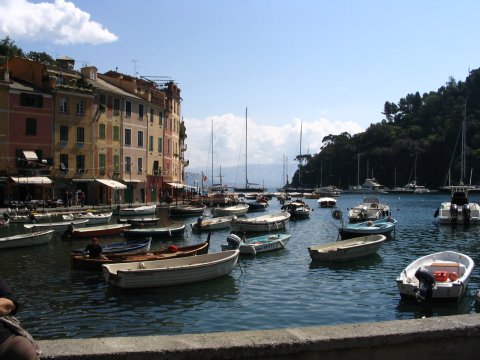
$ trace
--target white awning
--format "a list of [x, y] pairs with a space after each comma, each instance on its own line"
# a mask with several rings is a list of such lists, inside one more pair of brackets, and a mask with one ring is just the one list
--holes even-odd
[[126, 185], [114, 180], [108, 179], [97, 179], [95, 180], [105, 185], [115, 189], [126, 189], [127, 187]]
[[175, 188], [182, 188], [185, 186], [181, 183], [168, 183], [166, 184]]
[[35, 184], [44, 185], [51, 184], [52, 182], [51, 178], [46, 177], [42, 177], [38, 176], [39, 177], [11, 177], [11, 178], [15, 183], [22, 184], [28, 184], [37, 185]]
[[37, 161], [39, 159], [34, 151], [30, 151], [24, 150], [23, 153], [25, 157], [26, 161], [27, 160]]
[[129, 183], [138, 183], [142, 182], [141, 180], [137, 179], [123, 179], [124, 182]]

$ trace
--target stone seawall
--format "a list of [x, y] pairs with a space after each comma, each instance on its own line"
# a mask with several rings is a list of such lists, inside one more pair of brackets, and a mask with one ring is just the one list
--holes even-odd
[[151, 360], [156, 359], [171, 360], [262, 359], [311, 359], [360, 360], [449, 359], [480, 359], [480, 314], [462, 315], [382, 322], [311, 327], [258, 331], [225, 332], [163, 336], [119, 337], [92, 339], [45, 340], [38, 342], [43, 351], [42, 359], [65, 360], [69, 359], [110, 360]]

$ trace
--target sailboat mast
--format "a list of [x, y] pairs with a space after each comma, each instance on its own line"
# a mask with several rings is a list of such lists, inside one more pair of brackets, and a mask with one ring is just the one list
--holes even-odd
[[299, 161], [300, 165], [299, 170], [299, 184], [301, 187], [301, 169], [303, 161], [302, 160], [302, 141], [303, 125], [303, 121], [301, 121], [300, 136], [300, 153]]
[[466, 176], [466, 109], [467, 111], [466, 104], [466, 100], [465, 98], [464, 113], [464, 117], [462, 127], [462, 133], [461, 154], [461, 172], [460, 181], [463, 181], [465, 176]]
[[360, 186], [360, 154], [358, 154], [357, 157], [357, 185]]
[[248, 142], [247, 126], [248, 112], [248, 108], [246, 108], [245, 113], [245, 178], [246, 184], [245, 182], [245, 187], [248, 188], [248, 178], [247, 167], [248, 169], [247, 160]]
[[211, 121], [211, 150], [212, 148], [211, 155], [212, 159], [211, 160], [211, 185], [213, 189], [214, 183], [214, 168], [213, 151], [213, 118]]

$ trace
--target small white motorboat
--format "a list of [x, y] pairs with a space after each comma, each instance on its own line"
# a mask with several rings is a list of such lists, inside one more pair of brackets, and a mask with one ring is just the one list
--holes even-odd
[[335, 198], [329, 197], [322, 197], [317, 200], [319, 207], [324, 208], [332, 208], [336, 206], [337, 201]]
[[396, 279], [397, 286], [402, 298], [414, 298], [420, 302], [431, 300], [458, 300], [466, 291], [467, 285], [474, 266], [474, 261], [467, 255], [452, 251], [445, 251], [431, 254], [421, 257], [408, 265]]
[[292, 219], [299, 219], [308, 218], [310, 214], [311, 210], [310, 206], [303, 201], [304, 200], [297, 199], [295, 200], [287, 203], [280, 208], [283, 210], [288, 211], [291, 215]]
[[480, 205], [475, 202], [471, 202], [468, 197], [468, 192], [471, 188], [470, 186], [462, 185], [451, 187], [451, 198], [449, 202], [443, 202], [435, 213], [434, 217], [438, 217], [438, 224], [455, 225], [459, 224], [468, 225], [473, 225], [480, 224]]
[[348, 217], [350, 222], [356, 222], [381, 219], [391, 215], [390, 207], [387, 204], [381, 203], [378, 197], [364, 197], [363, 202], [354, 207], [351, 208], [348, 213]]
[[367, 235], [339, 241], [326, 243], [309, 247], [308, 250], [312, 260], [324, 261], [327, 262], [342, 262], [356, 259], [376, 253], [379, 248], [387, 238], [383, 235]]

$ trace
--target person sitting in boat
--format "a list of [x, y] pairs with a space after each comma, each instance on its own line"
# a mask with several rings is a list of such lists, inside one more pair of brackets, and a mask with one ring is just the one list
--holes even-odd
[[66, 230], [65, 231], [62, 235], [62, 238], [67, 238], [72, 237], [74, 230], [74, 226], [73, 222], [68, 225]]
[[100, 259], [107, 259], [107, 257], [106, 257], [102, 254], [103, 250], [100, 244], [99, 243], [98, 238], [94, 237], [91, 242], [91, 243], [87, 245], [85, 249], [85, 253], [89, 258]]

